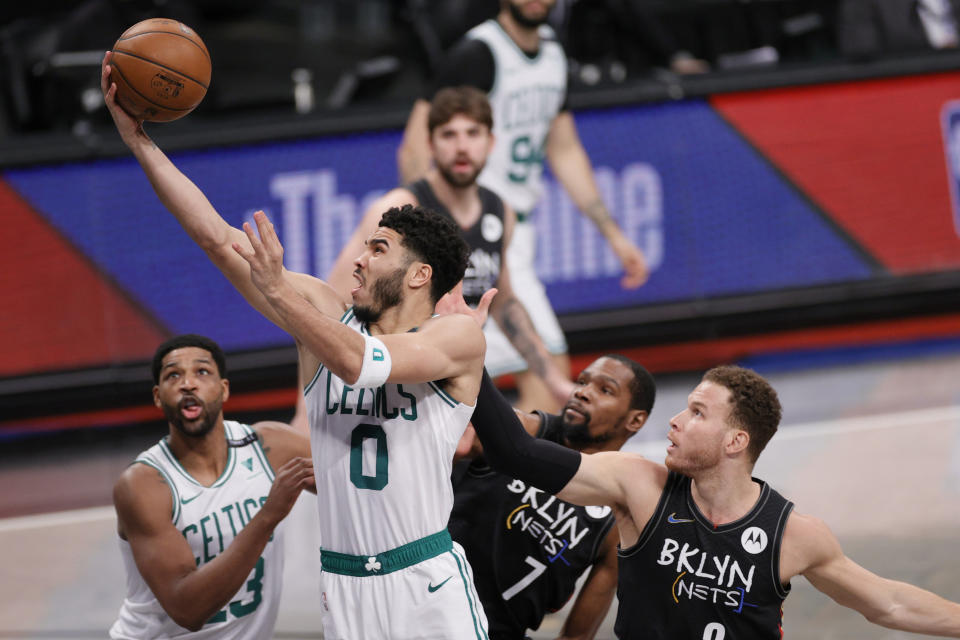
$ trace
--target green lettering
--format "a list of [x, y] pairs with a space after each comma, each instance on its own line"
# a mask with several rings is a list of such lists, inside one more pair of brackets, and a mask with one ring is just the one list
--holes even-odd
[[229, 523], [234, 537], [237, 535], [237, 530], [234, 523], [232, 516], [232, 512], [234, 505], [230, 504], [223, 507], [222, 510], [228, 517]]
[[248, 522], [253, 517], [250, 512], [248, 506], [252, 505], [254, 509], [254, 515], [258, 507], [257, 501], [251, 498], [247, 498], [243, 503], [244, 510], [246, 514]]
[[411, 421], [415, 421], [417, 417], [416, 397], [412, 394], [403, 390], [402, 385], [398, 384], [397, 388], [400, 395], [406, 398], [410, 401], [409, 410], [405, 409], [401, 409], [400, 413], [405, 420]]
[[344, 384], [342, 392], [341, 401], [341, 405], [340, 414], [345, 415], [353, 414], [353, 410], [347, 406], [348, 401], [347, 399], [350, 392], [353, 391], [353, 388], [345, 384]]
[[382, 385], [377, 391], [381, 410], [377, 412], [378, 417], [382, 417], [388, 419], [396, 418], [399, 414], [399, 410], [395, 408], [391, 411], [388, 401], [388, 397], [386, 385]]
[[332, 375], [328, 370], [327, 374], [326, 391], [326, 411], [329, 416], [336, 413], [339, 405], [335, 401], [332, 407], [328, 404], [331, 398], [331, 383]]
[[219, 553], [222, 553], [224, 550], [223, 537], [222, 533], [217, 516], [216, 512], [212, 512], [211, 515], [217, 530], [218, 535], [219, 549]]
[[204, 563], [211, 561], [217, 554], [210, 555], [209, 551], [209, 542], [213, 541], [213, 536], [208, 536], [205, 527], [206, 521], [210, 520], [210, 515], [203, 517], [200, 521], [200, 526], [202, 538], [204, 554]]
[[365, 391], [364, 387], [359, 389], [356, 411], [356, 415], [368, 415], [371, 413], [363, 408], [363, 400]]

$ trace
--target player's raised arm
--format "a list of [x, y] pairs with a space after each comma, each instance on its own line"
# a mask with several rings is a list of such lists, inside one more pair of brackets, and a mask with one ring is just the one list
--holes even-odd
[[408, 184], [422, 177], [430, 169], [431, 163], [428, 139], [428, 114], [430, 110], [430, 101], [423, 99], [418, 99], [414, 104], [405, 127], [401, 143], [397, 151], [398, 172], [402, 184]]
[[838, 603], [861, 613], [868, 621], [888, 628], [918, 633], [948, 637], [960, 637], [960, 604], [949, 601], [933, 593], [910, 584], [881, 577], [864, 568], [845, 555], [837, 539], [824, 522], [816, 518], [795, 512], [790, 515], [785, 530], [781, 555], [781, 576], [784, 581], [799, 573], [808, 579], [812, 585]]
[[636, 288], [643, 284], [649, 276], [646, 261], [642, 252], [623, 232], [608, 210], [601, 197], [595, 181], [592, 166], [578, 135], [572, 114], [568, 111], [562, 111], [552, 121], [547, 140], [545, 154], [552, 171], [582, 213], [592, 221], [607, 240], [620, 260], [625, 272], [621, 285], [625, 288]]
[[[101, 85], [107, 107], [124, 142], [132, 151], [164, 206], [171, 212], [191, 238], [198, 244], [251, 305], [273, 322], [286, 329], [277, 315], [250, 281], [248, 264], [231, 248], [235, 243], [243, 244], [247, 242], [245, 234], [239, 229], [232, 227], [222, 218], [203, 193], [188, 177], [183, 174], [144, 132], [142, 125], [127, 114], [115, 101], [116, 85], [110, 81], [110, 52], [106, 52], [102, 66]], [[301, 274], [286, 274], [293, 286], [323, 312], [338, 316], [342, 313], [344, 306], [329, 287], [320, 280]]]
[[248, 578], [277, 525], [287, 514], [301, 491], [313, 483], [313, 468], [309, 459], [293, 458], [279, 470], [266, 502], [221, 554], [212, 560], [199, 566], [184, 536], [173, 524], [170, 517], [173, 506], [171, 490], [158, 470], [144, 464], [135, 464], [128, 468], [117, 482], [113, 494], [120, 536], [129, 543], [138, 570], [165, 611], [177, 624], [194, 631], [200, 630], [209, 619], [226, 605]]

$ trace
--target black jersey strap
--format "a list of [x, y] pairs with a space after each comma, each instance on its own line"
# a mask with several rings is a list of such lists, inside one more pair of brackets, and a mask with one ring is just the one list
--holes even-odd
[[548, 441], [533, 438], [526, 431], [510, 405], [496, 387], [485, 369], [472, 420], [473, 425], [483, 445], [485, 458], [494, 469], [533, 485], [550, 494], [555, 494], [562, 490], [579, 469], [581, 453]]

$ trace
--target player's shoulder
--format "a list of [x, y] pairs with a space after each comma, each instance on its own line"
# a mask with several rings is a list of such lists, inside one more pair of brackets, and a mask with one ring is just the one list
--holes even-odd
[[138, 459], [127, 467], [120, 475], [113, 486], [113, 499], [115, 507], [120, 515], [127, 513], [148, 514], [156, 512], [169, 514], [173, 503], [173, 493], [176, 489], [170, 483], [169, 477], [159, 469]]
[[310, 457], [310, 442], [307, 436], [289, 425], [278, 421], [262, 421], [254, 424], [251, 427], [271, 465], [275, 470], [294, 457]]
[[788, 515], [781, 544], [781, 562], [783, 577], [787, 581], [793, 576], [823, 566], [842, 557], [843, 552], [839, 542], [824, 520], [808, 514], [799, 513], [794, 510]]

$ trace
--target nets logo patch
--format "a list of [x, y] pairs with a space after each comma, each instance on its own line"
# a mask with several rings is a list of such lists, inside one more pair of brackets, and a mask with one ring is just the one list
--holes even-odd
[[741, 544], [745, 551], [752, 554], [756, 554], [760, 553], [767, 547], [768, 539], [766, 532], [757, 527], [750, 527], [743, 532], [741, 539]]
[[941, 119], [944, 139], [944, 143], [954, 222], [956, 232], [960, 236], [960, 100], [946, 102], [942, 110]]

